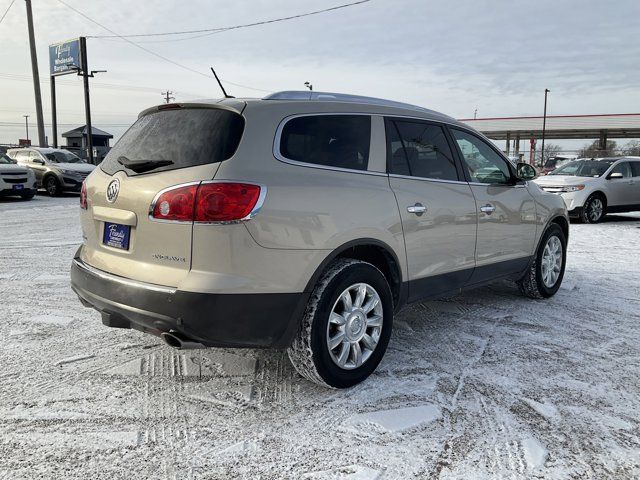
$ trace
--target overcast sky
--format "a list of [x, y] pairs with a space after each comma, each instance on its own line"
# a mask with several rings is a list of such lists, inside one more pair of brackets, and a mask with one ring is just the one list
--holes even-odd
[[[389, 98], [428, 107], [459, 118], [471, 118], [477, 107], [479, 117], [542, 114], [544, 88], [550, 89], [548, 114], [640, 113], [639, 38], [640, 0], [621, 0], [614, 2], [583, 0], [484, 0], [373, 0], [368, 3], [305, 18], [193, 38], [193, 36], [134, 39], [140, 45], [207, 75], [212, 65], [224, 80], [257, 88], [253, 90], [226, 84], [228, 92], [236, 96], [262, 96], [268, 91], [303, 89], [303, 83], [310, 80], [315, 90], [341, 92]], [[119, 39], [88, 38], [89, 68], [109, 70], [92, 80], [92, 108], [94, 125], [119, 136], [143, 108], [163, 102], [159, 92], [172, 89], [177, 100], [221, 96], [215, 81], [166, 62]], [[237, 0], [233, 1], [185, 0], [132, 1], [128, 0], [64, 0], [77, 9], [120, 34], [147, 33], [222, 27], [303, 13], [347, 3], [351, 0]], [[24, 136], [24, 127], [5, 125], [12, 122], [24, 122], [23, 114], [30, 114], [30, 136], [35, 138], [35, 113], [24, 0], [17, 0], [0, 26], [0, 143], [15, 142]], [[35, 27], [46, 124], [50, 123], [48, 45], [73, 37], [110, 34], [55, 0], [33, 0]], [[71, 75], [58, 78], [59, 133], [85, 123], [81, 78]], [[11, 1], [0, 0], [0, 16]]]

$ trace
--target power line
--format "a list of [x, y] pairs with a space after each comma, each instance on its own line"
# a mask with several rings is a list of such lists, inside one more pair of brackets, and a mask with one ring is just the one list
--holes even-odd
[[[148, 87], [131, 85], [97, 82], [92, 82], [92, 88], [98, 88], [116, 90], [126, 90], [142, 92], [147, 92], [156, 94], [162, 88], [156, 87]], [[0, 73], [0, 79], [16, 81], [30, 82], [32, 81], [31, 76], [20, 74]], [[75, 86], [79, 84], [71, 80], [64, 80], [56, 79], [56, 85]], [[181, 92], [181, 95], [196, 98], [203, 98], [207, 96], [203, 94]], [[49, 83], [48, 77], [40, 77], [40, 83]]]
[[4, 19], [11, 8], [15, 1], [16, 0], [12, 0], [11, 2], [0, 19], [0, 25]]
[[[126, 42], [156, 57], [183, 69], [210, 79], [213, 78], [209, 75], [187, 66], [172, 60], [145, 47], [134, 42], [120, 35], [114, 31], [88, 16], [82, 12], [62, 0], [57, 1], [96, 25], [113, 34], [113, 36], [120, 38]], [[270, 90], [265, 90], [252, 87], [227, 81], [226, 83], [243, 88], [263, 92], [270, 93]]]
[[[149, 37], [194, 34], [200, 34], [204, 33], [209, 34], [219, 33], [225, 31], [246, 28], [263, 25], [291, 20], [320, 14], [346, 8], [357, 5], [367, 3], [372, 0], [361, 0], [353, 2], [301, 14], [287, 16], [250, 23], [231, 26], [205, 29], [181, 31], [166, 32], [142, 34], [112, 35], [100, 35], [88, 37], [89, 38], [112, 38], [117, 37], [122, 39], [127, 38]], [[189, 37], [189, 39], [194, 38], [198, 38], [205, 35], [201, 35], [194, 37]], [[186, 39], [177, 39], [177, 41], [182, 40]]]

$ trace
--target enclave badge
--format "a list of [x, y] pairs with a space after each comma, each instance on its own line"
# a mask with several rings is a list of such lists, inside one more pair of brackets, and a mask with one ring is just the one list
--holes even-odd
[[117, 198], [119, 191], [119, 187], [120, 187], [118, 179], [113, 179], [109, 184], [106, 191], [106, 198], [108, 202], [113, 203]]

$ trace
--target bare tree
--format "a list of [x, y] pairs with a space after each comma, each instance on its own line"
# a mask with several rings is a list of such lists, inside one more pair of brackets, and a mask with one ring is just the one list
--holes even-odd
[[[542, 160], [541, 165], [544, 166], [549, 159], [554, 157], [562, 151], [562, 149], [559, 145], [555, 144], [545, 144], [544, 154], [544, 158]], [[540, 165], [540, 152], [538, 152], [537, 155], [536, 163]]]
[[631, 140], [621, 148], [621, 153], [625, 155], [634, 156], [640, 156], [640, 141], [638, 140]]
[[601, 149], [599, 145], [599, 141], [595, 140], [590, 144], [585, 145], [578, 153], [578, 156], [582, 158], [594, 158], [603, 157], [614, 156], [618, 154], [618, 150], [617, 143], [612, 140], [607, 141], [607, 149]]

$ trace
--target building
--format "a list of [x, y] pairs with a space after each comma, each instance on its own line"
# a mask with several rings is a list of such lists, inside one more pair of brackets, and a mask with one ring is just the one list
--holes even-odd
[[[88, 158], [87, 149], [88, 142], [87, 139], [87, 130], [86, 125], [62, 133], [62, 137], [66, 139], [66, 145], [62, 148], [72, 151], [82, 158]], [[113, 135], [92, 126], [92, 139], [94, 150], [94, 156], [98, 164], [101, 161], [110, 149], [110, 141], [113, 137]]]

